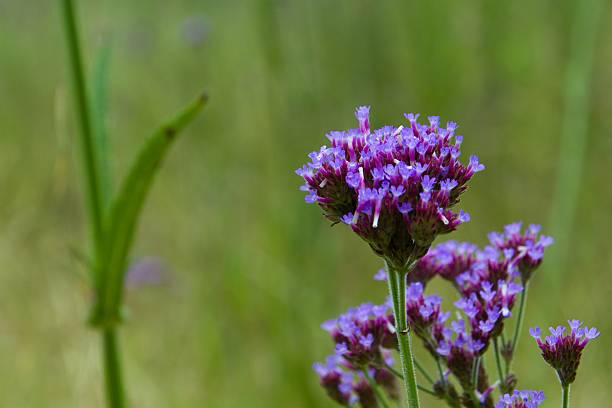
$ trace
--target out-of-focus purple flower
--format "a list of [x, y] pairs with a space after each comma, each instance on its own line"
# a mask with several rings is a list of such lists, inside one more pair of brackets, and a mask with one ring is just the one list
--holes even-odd
[[526, 283], [531, 277], [534, 271], [542, 262], [545, 250], [549, 246], [553, 244], [554, 240], [548, 236], [540, 235], [541, 226], [537, 225], [529, 225], [523, 233], [522, 230], [522, 223], [518, 222], [505, 226], [503, 233], [493, 232], [489, 234], [489, 239], [492, 246], [505, 254], [507, 258], [511, 258], [512, 267], [517, 269], [523, 283]]
[[455, 241], [449, 241], [431, 248], [425, 256], [418, 261], [413, 271], [409, 274], [408, 279], [413, 282], [420, 282], [425, 284], [434, 277], [438, 275], [445, 279], [454, 283], [458, 276], [471, 268], [473, 264], [477, 261], [478, 247], [470, 243], [459, 243]]
[[359, 367], [370, 364], [379, 365], [384, 364], [384, 358], [381, 347], [390, 348], [396, 348], [396, 339], [394, 323], [391, 309], [386, 305], [375, 305], [368, 303], [351, 309], [337, 319], [326, 322], [321, 326], [329, 332], [336, 345], [336, 353], [351, 363]]
[[358, 399], [353, 389], [354, 380], [353, 375], [346, 370], [341, 364], [343, 361], [341, 357], [334, 355], [327, 358], [326, 364], [314, 363], [313, 368], [320, 378], [320, 383], [330, 397], [341, 405], [348, 406], [354, 405]]
[[303, 187], [308, 193], [305, 201], [319, 204], [328, 219], [335, 223], [342, 221], [347, 224], [372, 247], [375, 252], [384, 258], [395, 268], [403, 268], [424, 255], [437, 235], [454, 231], [461, 223], [469, 221], [469, 216], [462, 211], [457, 212], [451, 209], [459, 200], [460, 195], [467, 189], [467, 184], [474, 174], [485, 169], [473, 155], [466, 166], [459, 161], [462, 136], [455, 137], [456, 124], [451, 122], [444, 128], [439, 127], [439, 117], [429, 117], [429, 125], [417, 123], [418, 115], [406, 114], [409, 124], [397, 127], [389, 126], [371, 131], [369, 117], [369, 107], [361, 107], [356, 110], [359, 128], [346, 131], [334, 131], [327, 135], [331, 143], [330, 147], [325, 146], [309, 155], [311, 161], [296, 172], [307, 182]]
[[[357, 369], [349, 362], [342, 357], [337, 355], [333, 355], [327, 358], [325, 364], [319, 363], [315, 363], [313, 367], [319, 377], [321, 386], [325, 389], [329, 397], [343, 406], [350, 407], [357, 405], [364, 408], [379, 408], [374, 391], [364, 376], [363, 369]], [[367, 369], [370, 376], [391, 398], [396, 400], [399, 398], [397, 381], [394, 376], [387, 370], [383, 368], [363, 368]]]
[[144, 286], [155, 285], [159, 285], [165, 280], [167, 272], [167, 268], [162, 260], [154, 257], [146, 257], [138, 260], [130, 266], [125, 278], [125, 285], [128, 289], [133, 290]]
[[549, 365], [555, 369], [557, 373], [562, 386], [567, 386], [575, 381], [577, 371], [583, 350], [589, 342], [599, 336], [600, 332], [595, 328], [582, 327], [582, 323], [576, 319], [568, 321], [570, 329], [568, 332], [565, 327], [561, 326], [549, 328], [551, 335], [542, 340], [542, 333], [540, 327], [530, 328], [530, 335], [535, 338], [544, 359]]
[[503, 395], [500, 400], [496, 406], [496, 408], [537, 408], [545, 401], [545, 397], [544, 392], [540, 391], [520, 391], [516, 390], [512, 395], [508, 394]]

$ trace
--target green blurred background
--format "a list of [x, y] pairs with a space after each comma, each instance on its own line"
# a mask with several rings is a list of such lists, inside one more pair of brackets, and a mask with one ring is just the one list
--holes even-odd
[[[326, 142], [324, 132], [355, 126], [354, 106], [372, 104], [373, 126], [401, 122], [403, 112], [419, 112], [457, 121], [465, 138], [464, 155], [478, 154], [488, 168], [475, 179], [462, 204], [473, 220], [448, 238], [485, 243], [487, 233], [515, 220], [540, 223], [559, 241], [532, 282], [526, 326], [555, 324], [577, 317], [600, 328], [603, 336], [587, 349], [573, 393], [574, 407], [609, 406], [612, 333], [611, 301], [612, 160], [612, 69], [612, 8], [602, 0], [570, 1], [367, 1], [363, 0], [149, 1], [86, 1], [78, 2], [88, 72], [106, 45], [111, 48], [109, 128], [111, 132], [115, 181], [119, 179], [141, 142], [159, 123], [205, 87], [211, 96], [209, 107], [173, 149], [146, 206], [134, 252], [135, 259], [154, 255], [166, 265], [165, 283], [132, 290], [126, 295], [130, 318], [121, 333], [126, 376], [133, 407], [332, 407], [310, 367], [313, 361], [322, 360], [333, 348], [318, 324], [363, 301], [383, 302], [386, 288], [371, 278], [381, 263], [346, 227], [330, 228], [315, 206], [305, 205], [294, 170], [306, 161], [306, 154]], [[103, 407], [98, 336], [84, 325], [91, 297], [84, 268], [72, 254], [74, 248], [86, 251], [87, 227], [82, 198], [82, 169], [78, 153], [63, 34], [57, 1], [0, 0], [0, 405], [8, 407]], [[546, 406], [557, 406], [560, 398], [554, 373], [538, 356], [537, 349], [525, 331], [515, 367], [520, 375], [520, 388], [541, 388], [551, 397]], [[424, 408], [442, 405], [423, 395]], [[433, 285], [432, 291], [451, 294], [445, 285]]]

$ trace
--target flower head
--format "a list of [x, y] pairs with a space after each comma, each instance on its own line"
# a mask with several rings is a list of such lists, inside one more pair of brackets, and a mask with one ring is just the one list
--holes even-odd
[[600, 332], [595, 328], [582, 327], [582, 323], [577, 320], [570, 320], [568, 323], [570, 328], [569, 332], [564, 326], [553, 327], [549, 328], [551, 335], [542, 340], [542, 332], [539, 327], [531, 328], [530, 333], [535, 339], [541, 351], [543, 357], [548, 364], [555, 369], [561, 382], [564, 387], [574, 382], [581, 358], [582, 352], [588, 343], [599, 336]]
[[441, 311], [442, 299], [438, 296], [433, 295], [429, 296], [425, 296], [423, 292], [423, 286], [420, 282], [416, 282], [409, 285], [406, 293], [407, 313], [407, 317], [411, 327], [419, 337], [425, 339], [429, 337], [430, 328], [435, 324], [442, 324], [448, 319], [449, 315]]
[[329, 397], [343, 406], [350, 407], [358, 404], [364, 408], [377, 408], [378, 405], [374, 391], [364, 375], [365, 369], [373, 380], [393, 399], [399, 399], [398, 386], [396, 379], [387, 369], [381, 368], [368, 368], [358, 369], [341, 356], [335, 354], [328, 357], [325, 363], [314, 363], [313, 368], [319, 377], [321, 386], [325, 389]]
[[522, 230], [522, 223], [518, 222], [505, 226], [503, 233], [493, 232], [489, 234], [489, 239], [493, 248], [503, 252], [506, 258], [510, 258], [511, 267], [517, 269], [524, 284], [530, 279], [534, 271], [542, 262], [546, 247], [552, 245], [554, 241], [551, 237], [540, 235], [541, 226], [537, 225], [529, 225], [523, 233]]
[[471, 157], [467, 166], [459, 161], [461, 138], [455, 136], [456, 124], [450, 123], [444, 128], [440, 127], [439, 117], [430, 117], [428, 125], [418, 123], [418, 115], [406, 114], [409, 123], [400, 127], [386, 126], [371, 132], [368, 107], [361, 107], [356, 110], [359, 129], [331, 132], [327, 135], [331, 143], [330, 147], [325, 146], [309, 155], [311, 161], [296, 172], [307, 182], [302, 188], [307, 192], [306, 202], [319, 204], [328, 219], [335, 223], [342, 221], [347, 224], [372, 247], [374, 251], [396, 267], [403, 267], [424, 255], [436, 236], [455, 230], [459, 225], [469, 220], [469, 215], [461, 211], [452, 210], [474, 174], [485, 169], [475, 156]]
[[496, 406], [496, 408], [537, 408], [545, 401], [545, 397], [544, 392], [540, 391], [514, 391], [513, 395], [508, 394], [504, 394]]
[[448, 241], [431, 248], [425, 256], [418, 261], [414, 269], [408, 277], [409, 280], [418, 281], [425, 284], [434, 277], [438, 275], [447, 280], [454, 282], [458, 275], [470, 269], [477, 260], [478, 248], [476, 245], [469, 243], [461, 243], [454, 241]]
[[379, 364], [385, 360], [380, 347], [394, 348], [396, 343], [395, 331], [391, 309], [386, 305], [379, 306], [368, 303], [351, 309], [337, 319], [326, 322], [321, 326], [329, 332], [336, 345], [336, 353], [351, 363], [359, 367], [369, 364]]

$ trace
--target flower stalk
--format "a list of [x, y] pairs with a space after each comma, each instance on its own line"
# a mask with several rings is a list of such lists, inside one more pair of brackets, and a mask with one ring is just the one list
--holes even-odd
[[569, 385], [562, 387], [562, 408], [569, 408], [570, 404], [570, 385]]
[[404, 271], [398, 271], [392, 268], [386, 261], [385, 266], [387, 270], [389, 290], [392, 299], [394, 314], [396, 325], [396, 333], [398, 342], [403, 381], [409, 408], [420, 408], [416, 378], [415, 367], [412, 353], [410, 331], [407, 324], [406, 311], [406, 276], [409, 271], [409, 267]]
[[526, 308], [526, 304], [528, 291], [528, 282], [524, 282], [523, 286], [523, 290], [520, 295], [519, 306], [516, 324], [514, 333], [511, 345], [511, 358], [508, 362], [506, 366], [506, 376], [508, 376], [511, 368], [511, 363], [514, 358], [520, 337], [521, 332]]

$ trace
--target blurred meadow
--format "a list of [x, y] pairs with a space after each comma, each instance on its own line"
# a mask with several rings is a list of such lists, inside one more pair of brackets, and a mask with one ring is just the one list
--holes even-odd
[[[580, 318], [603, 333], [586, 351], [572, 396], [575, 407], [609, 406], [612, 335], [610, 232], [612, 228], [612, 98], [612, 7], [603, 0], [565, 1], [368, 1], [362, 0], [86, 1], [77, 2], [88, 74], [106, 48], [110, 51], [109, 128], [112, 144], [112, 170], [117, 182], [143, 139], [164, 119], [205, 88], [211, 103], [171, 151], [147, 203], [134, 248], [134, 258], [158, 259], [163, 269], [161, 282], [128, 290], [128, 320], [121, 331], [126, 380], [132, 407], [332, 407], [310, 366], [330, 353], [333, 345], [319, 323], [365, 301], [383, 302], [387, 289], [371, 277], [382, 264], [354, 234], [339, 225], [331, 229], [315, 206], [305, 204], [294, 170], [305, 162], [307, 153], [327, 142], [326, 131], [355, 127], [354, 106], [371, 104], [373, 126], [402, 123], [404, 112], [419, 112], [458, 122], [465, 139], [464, 154], [478, 154], [488, 169], [476, 178], [462, 201], [473, 220], [445, 239], [470, 240], [483, 246], [487, 233], [515, 220], [539, 223], [558, 241], [532, 280], [525, 326], [559, 324], [568, 318]], [[85, 268], [74, 252], [86, 252], [87, 220], [83, 210], [82, 177], [61, 21], [56, 1], [0, 0], [0, 405], [8, 407], [103, 407], [98, 335], [84, 324], [91, 300]], [[555, 374], [544, 362], [524, 329], [514, 369], [520, 374], [519, 388], [542, 389], [550, 396], [545, 406], [557, 406], [561, 398]], [[430, 292], [452, 293], [445, 284], [434, 284]], [[443, 406], [424, 394], [423, 407]]]

